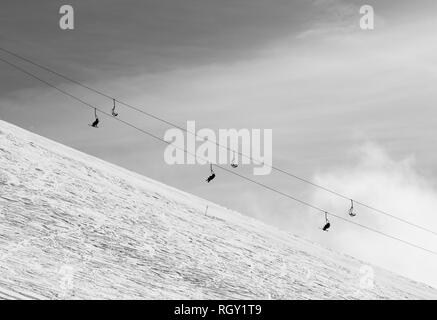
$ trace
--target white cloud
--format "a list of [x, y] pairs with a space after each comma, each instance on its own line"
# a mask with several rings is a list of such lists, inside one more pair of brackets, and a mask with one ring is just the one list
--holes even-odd
[[[328, 187], [398, 217], [424, 227], [437, 231], [437, 190], [426, 178], [417, 173], [414, 157], [410, 157], [400, 160], [394, 160], [378, 145], [368, 143], [354, 151], [356, 160], [354, 165], [339, 168], [316, 175], [315, 182]], [[324, 237], [325, 241], [329, 241], [328, 245], [362, 259], [417, 280], [437, 286], [437, 277], [435, 273], [437, 266], [437, 257], [430, 254], [348, 224], [342, 222], [333, 218], [333, 225], [329, 239]], [[357, 218], [350, 218], [355, 221], [426, 248], [437, 251], [435, 244], [437, 237], [360, 206], [356, 205]], [[319, 190], [313, 195], [313, 202], [333, 212], [347, 218], [347, 202]], [[321, 237], [314, 232], [313, 237]]]

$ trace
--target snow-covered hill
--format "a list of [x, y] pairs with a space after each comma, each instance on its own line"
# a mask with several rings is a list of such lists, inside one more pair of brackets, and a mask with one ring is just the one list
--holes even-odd
[[114, 298], [153, 299], [194, 298], [217, 299], [237, 298], [248, 299], [316, 299], [381, 298], [396, 299], [437, 298], [437, 290], [380, 269], [371, 267], [362, 262], [278, 230], [248, 217], [206, 201], [28, 132], [0, 120], [0, 299], [79, 299]]

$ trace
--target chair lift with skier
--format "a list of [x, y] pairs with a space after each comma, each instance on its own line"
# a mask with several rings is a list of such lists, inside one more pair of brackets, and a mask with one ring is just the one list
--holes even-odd
[[328, 230], [330, 227], [330, 223], [327, 216], [328, 214], [328, 212], [325, 212], [325, 224], [323, 228], [321, 229], [324, 231], [328, 231]]
[[215, 174], [212, 167], [212, 163], [211, 162], [210, 167], [211, 174], [206, 180], [207, 184], [208, 183], [214, 179], [215, 178]]
[[113, 117], [117, 117], [118, 115], [119, 114], [115, 112], [116, 104], [115, 98], [114, 100], [113, 98], [113, 102], [112, 115]]
[[231, 163], [231, 167], [233, 168], [237, 168], [238, 167], [238, 163], [236, 161], [236, 153], [234, 150], [233, 159]]
[[92, 127], [97, 128], [98, 128], [99, 120], [97, 114], [97, 110], [95, 107], [95, 120], [91, 125]]
[[355, 217], [356, 215], [356, 213], [354, 211], [354, 204], [352, 199], [350, 200], [351, 202], [351, 206], [348, 213], [350, 215], [348, 216]]

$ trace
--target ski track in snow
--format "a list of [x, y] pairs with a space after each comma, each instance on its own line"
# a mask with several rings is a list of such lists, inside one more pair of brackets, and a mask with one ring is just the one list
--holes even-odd
[[[375, 267], [373, 286], [363, 288], [360, 270], [365, 263], [276, 229], [249, 217], [240, 214], [36, 135], [0, 120], [0, 299], [271, 299], [436, 299], [437, 293], [435, 289]], [[206, 205], [210, 208], [205, 216]]]

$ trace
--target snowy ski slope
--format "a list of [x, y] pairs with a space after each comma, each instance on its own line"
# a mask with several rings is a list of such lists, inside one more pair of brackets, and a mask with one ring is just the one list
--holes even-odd
[[[372, 269], [363, 262], [278, 230], [253, 219], [46, 139], [0, 120], [0, 299], [189, 299], [193, 298], [214, 299], [240, 298], [247, 299], [436, 299], [437, 293], [435, 289], [375, 267], [373, 281], [368, 277]], [[206, 205], [210, 208], [205, 216]]]

